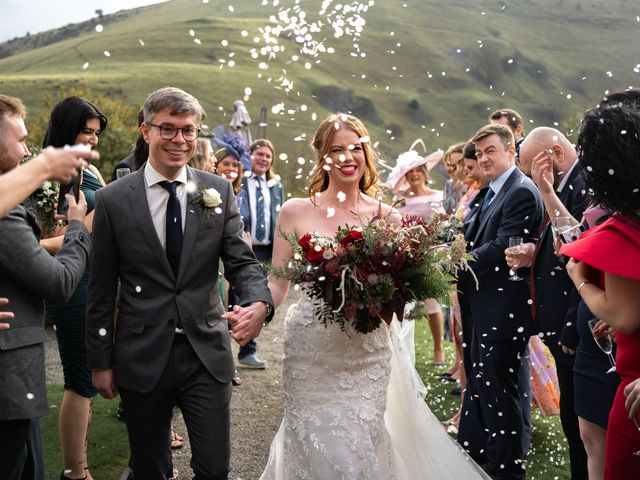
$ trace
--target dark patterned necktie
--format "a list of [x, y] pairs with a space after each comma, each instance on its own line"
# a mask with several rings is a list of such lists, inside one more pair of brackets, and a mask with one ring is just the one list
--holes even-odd
[[265, 211], [264, 192], [262, 186], [262, 177], [255, 177], [256, 183], [256, 238], [260, 241], [266, 240], [265, 217]]
[[495, 195], [495, 193], [491, 187], [489, 187], [482, 204], [481, 211], [483, 212], [487, 209], [490, 204], [491, 200]]
[[181, 252], [182, 248], [183, 236], [181, 212], [181, 207], [180, 202], [176, 194], [176, 190], [179, 182], [174, 182], [162, 181], [158, 183], [169, 192], [169, 198], [167, 203], [166, 218], [166, 255], [175, 276], [177, 278], [179, 270]]

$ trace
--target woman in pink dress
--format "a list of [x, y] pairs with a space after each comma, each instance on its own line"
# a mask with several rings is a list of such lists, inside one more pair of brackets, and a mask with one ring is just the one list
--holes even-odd
[[[428, 172], [441, 160], [443, 151], [439, 150], [425, 157], [421, 156], [412, 148], [416, 145], [415, 141], [409, 151], [402, 154], [398, 157], [396, 165], [389, 174], [388, 182], [393, 189], [396, 201], [396, 208], [404, 215], [413, 215], [429, 220], [435, 213], [444, 213], [443, 206], [443, 191], [429, 188], [430, 181]], [[434, 366], [440, 367], [445, 366], [445, 362], [443, 346], [443, 336], [444, 324], [442, 307], [435, 299], [427, 299], [424, 304], [413, 308], [423, 308], [429, 320], [429, 324], [434, 344]]]

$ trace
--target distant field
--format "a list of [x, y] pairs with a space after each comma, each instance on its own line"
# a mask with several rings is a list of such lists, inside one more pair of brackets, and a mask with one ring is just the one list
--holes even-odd
[[[73, 86], [109, 95], [136, 110], [150, 90], [170, 84], [184, 88], [198, 97], [209, 113], [207, 123], [212, 126], [229, 122], [233, 101], [244, 96], [246, 87], [252, 89], [246, 105], [256, 123], [261, 106], [268, 107], [268, 135], [287, 159], [278, 161], [278, 168], [292, 191], [297, 176], [305, 177], [310, 169], [308, 141], [321, 118], [338, 108], [353, 109], [364, 116], [388, 164], [417, 138], [423, 138], [431, 150], [469, 137], [485, 120], [490, 109], [512, 106], [524, 114], [529, 126], [564, 122], [597, 101], [605, 92], [638, 83], [637, 54], [640, 9], [632, 2], [612, 0], [534, 0], [494, 1], [378, 0], [362, 15], [366, 21], [361, 38], [345, 35], [336, 40], [328, 20], [339, 21], [337, 15], [319, 17], [320, 0], [304, 0], [307, 21], [322, 20], [321, 32], [306, 32], [335, 51], [314, 56], [302, 54], [294, 38], [275, 37], [280, 50], [274, 58], [252, 58], [249, 51], [267, 46], [260, 30], [274, 24], [269, 17], [289, 7], [289, 16], [301, 17], [292, 0], [282, 0], [278, 8], [258, 0], [237, 2], [178, 0], [143, 8], [105, 25], [101, 34], [92, 29], [75, 37], [0, 60], [0, 90], [25, 99], [34, 120], [47, 114], [43, 97]], [[282, 85], [285, 78], [294, 84], [287, 93]], [[275, 115], [271, 108], [283, 102], [282, 109]], [[341, 2], [348, 6], [359, 2]]]

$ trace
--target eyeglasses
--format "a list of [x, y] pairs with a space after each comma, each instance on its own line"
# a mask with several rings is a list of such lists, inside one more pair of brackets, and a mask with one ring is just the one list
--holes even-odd
[[195, 141], [200, 133], [200, 129], [190, 126], [179, 128], [172, 125], [160, 125], [149, 123], [145, 124], [150, 127], [155, 127], [159, 129], [161, 137], [166, 140], [171, 140], [175, 138], [180, 130], [185, 141]]

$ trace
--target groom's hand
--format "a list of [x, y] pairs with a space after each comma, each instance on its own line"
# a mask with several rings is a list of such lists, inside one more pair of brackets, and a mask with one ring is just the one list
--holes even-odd
[[118, 393], [117, 387], [115, 383], [115, 378], [112, 369], [107, 369], [103, 370], [92, 370], [92, 382], [98, 392], [106, 399], [113, 399]]
[[231, 312], [225, 313], [222, 317], [230, 322], [231, 328], [230, 332], [233, 339], [240, 345], [244, 345], [254, 338], [259, 336], [267, 314], [267, 308], [263, 302], [255, 302], [245, 307], [235, 305]]

